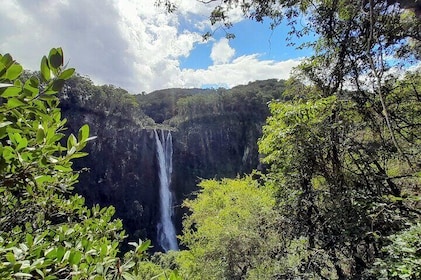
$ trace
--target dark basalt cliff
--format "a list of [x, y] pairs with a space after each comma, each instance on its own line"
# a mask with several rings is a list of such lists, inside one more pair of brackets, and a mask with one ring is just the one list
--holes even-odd
[[[83, 169], [76, 190], [84, 196], [88, 204], [114, 205], [116, 209], [116, 216], [122, 219], [130, 240], [150, 238], [158, 251], [156, 239], [157, 231], [156, 227], [159, 216], [159, 182], [154, 129], [171, 130], [173, 137], [173, 169], [171, 186], [175, 197], [175, 223], [178, 234], [181, 233], [181, 220], [185, 210], [181, 208], [182, 201], [197, 192], [197, 183], [204, 178], [234, 177], [249, 172], [258, 166], [258, 156], [257, 141], [261, 134], [261, 128], [268, 114], [266, 101], [271, 98], [279, 98], [275, 94], [282, 90], [282, 83], [273, 80], [236, 88], [232, 90], [186, 90], [176, 89], [135, 96], [136, 101], [124, 91], [108, 86], [96, 87], [84, 78], [79, 77], [71, 82], [62, 95], [62, 113], [68, 120], [67, 125], [69, 133], [74, 133], [85, 123], [89, 124], [92, 135], [98, 136], [85, 148], [89, 155], [74, 162], [75, 170]], [[271, 92], [267, 94], [268, 90], [262, 94], [260, 83], [267, 87], [271, 83]]]
[[75, 132], [84, 123], [89, 124], [92, 136], [96, 134], [97, 138], [89, 143], [85, 149], [90, 155], [74, 162], [75, 170], [82, 170], [76, 190], [85, 197], [88, 204], [114, 205], [116, 209], [116, 217], [123, 219], [126, 232], [134, 239], [143, 238], [153, 238], [156, 234], [155, 227], [159, 212], [158, 195], [159, 178], [157, 173], [156, 152], [153, 130], [143, 129], [136, 124], [123, 119], [100, 115], [85, 110], [72, 110], [69, 116], [70, 111], [65, 110], [64, 114], [68, 119], [69, 131]]

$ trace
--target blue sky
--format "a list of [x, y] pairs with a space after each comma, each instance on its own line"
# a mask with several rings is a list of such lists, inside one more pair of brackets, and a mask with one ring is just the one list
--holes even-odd
[[[259, 54], [259, 60], [270, 60], [281, 61], [290, 59], [294, 59], [311, 55], [311, 50], [307, 49], [300, 50], [293, 46], [288, 46], [289, 41], [287, 41], [288, 34], [288, 28], [285, 23], [272, 30], [270, 27], [270, 22], [268, 19], [261, 24], [249, 19], [237, 23], [228, 31], [235, 34], [235, 39], [230, 40], [229, 44], [235, 51], [235, 57], [253, 54]], [[211, 53], [212, 47], [214, 40], [204, 44], [197, 44], [194, 49], [190, 52], [189, 56], [180, 60], [180, 68], [190, 68], [194, 69], [207, 68], [213, 64], [209, 54]], [[224, 37], [225, 32], [221, 30], [214, 35], [214, 39], [218, 40]], [[294, 42], [297, 46], [304, 42], [308, 38], [299, 40], [295, 37]]]
[[309, 50], [297, 50], [286, 42], [288, 27], [283, 24], [272, 31], [269, 27], [269, 21], [258, 23], [248, 20], [242, 20], [238, 11], [233, 12], [234, 27], [230, 31], [236, 35], [235, 39], [229, 41], [224, 38], [225, 33], [218, 28], [215, 32], [214, 37], [207, 42], [203, 42], [201, 36], [205, 31], [213, 29], [207, 18], [213, 7], [194, 0], [175, 0], [179, 8], [176, 13], [168, 14], [161, 8], [156, 7], [153, 0], [41, 0], [37, 1], [21, 0], [7, 0], [2, 6], [0, 13], [0, 53], [9, 53], [26, 68], [34, 70], [38, 69], [40, 59], [52, 47], [61, 46], [64, 50], [66, 61], [80, 73], [88, 76], [97, 84], [112, 84], [126, 89], [132, 93], [149, 92], [159, 89], [173, 87], [198, 87], [221, 86], [230, 87], [252, 81], [272, 78], [283, 79], [288, 78], [291, 68], [299, 64], [300, 59], [311, 54]]

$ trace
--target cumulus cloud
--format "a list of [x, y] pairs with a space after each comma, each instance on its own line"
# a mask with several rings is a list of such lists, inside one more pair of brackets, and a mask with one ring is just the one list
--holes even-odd
[[218, 42], [214, 43], [211, 52], [210, 56], [213, 61], [214, 64], [225, 64], [231, 61], [232, 58], [235, 54], [235, 49], [231, 48], [229, 44], [229, 40], [225, 38], [221, 38]]
[[[103, 1], [99, 2], [78, 0], [64, 1], [45, 0], [45, 1], [13, 0], [8, 3], [13, 7], [11, 14], [9, 10], [1, 9], [0, 18], [6, 17], [8, 21], [8, 27], [12, 29], [14, 33], [2, 35], [0, 47], [0, 52], [9, 52], [27, 68], [36, 70], [41, 57], [48, 52], [50, 48], [59, 46], [63, 47], [66, 59], [72, 67], [76, 67], [78, 71], [88, 75], [100, 82], [122, 84], [129, 82], [128, 78], [133, 71], [130, 58], [125, 54], [129, 44], [122, 36], [116, 24], [119, 19], [119, 15], [110, 1]], [[24, 18], [20, 23], [13, 18]]]
[[[44, 0], [40, 1], [24, 0], [9, 0], [4, 2], [0, 11], [0, 53], [10, 52], [17, 61], [21, 62], [26, 69], [38, 70], [40, 57], [48, 52], [50, 48], [60, 46], [64, 49], [66, 61], [80, 73], [89, 76], [96, 82], [102, 84], [112, 84], [126, 89], [133, 93], [145, 92], [168, 87], [200, 87], [205, 84], [222, 84], [231, 86], [253, 80], [278, 77], [285, 78], [291, 67], [296, 65], [297, 61], [276, 62], [259, 60], [259, 55], [242, 56], [235, 59], [235, 51], [225, 38], [213, 42], [213, 46], [209, 54], [214, 64], [206, 69], [180, 69], [180, 58], [187, 58], [197, 45], [203, 44], [202, 35], [204, 30], [211, 28], [207, 18], [213, 6], [203, 4], [196, 0], [177, 0], [179, 10], [172, 14], [165, 13], [163, 8], [157, 8], [152, 0]], [[239, 11], [232, 11], [234, 22], [241, 19]]]
[[212, 65], [206, 69], [197, 69], [199, 70], [188, 69], [181, 71], [185, 81], [184, 87], [197, 87], [198, 85], [205, 84], [226, 87], [232, 87], [236, 85], [243, 84], [256, 80], [262, 80], [272, 78], [283, 79], [287, 79], [293, 67], [297, 67], [300, 62], [300, 59], [293, 59], [279, 62], [271, 60], [259, 60], [259, 55], [255, 54], [252, 55], [242, 56], [235, 59], [231, 63], [227, 64]]

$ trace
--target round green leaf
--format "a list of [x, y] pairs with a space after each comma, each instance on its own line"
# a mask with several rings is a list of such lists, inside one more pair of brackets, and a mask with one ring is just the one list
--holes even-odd
[[50, 50], [48, 61], [49, 59], [49, 65], [54, 68], [56, 69], [60, 67], [63, 63], [63, 57], [57, 49], [54, 48]]

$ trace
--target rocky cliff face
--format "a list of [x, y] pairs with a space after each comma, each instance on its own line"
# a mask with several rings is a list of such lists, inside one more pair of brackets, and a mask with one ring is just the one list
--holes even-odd
[[157, 171], [156, 152], [153, 130], [140, 128], [138, 124], [119, 118], [98, 114], [92, 111], [76, 110], [72, 109], [71, 111], [64, 110], [64, 114], [68, 121], [69, 132], [76, 132], [83, 122], [89, 124], [92, 135], [98, 136], [85, 149], [90, 155], [75, 161], [75, 170], [85, 169], [80, 176], [77, 191], [85, 197], [88, 204], [114, 205], [116, 209], [116, 216], [123, 220], [127, 233], [134, 239], [143, 239], [156, 237], [156, 222], [159, 216], [158, 193], [159, 180]]
[[[171, 113], [168, 119], [162, 119], [163, 114], [159, 112], [159, 118], [165, 125], [156, 126], [149, 118], [146, 122], [144, 117], [140, 120], [134, 116], [143, 113], [132, 109], [129, 114], [120, 112], [112, 113], [108, 110], [100, 110], [89, 103], [77, 102], [70, 89], [63, 100], [62, 113], [68, 120], [69, 133], [74, 133], [85, 123], [89, 124], [92, 135], [98, 136], [85, 149], [90, 155], [75, 162], [75, 170], [85, 168], [89, 170], [81, 173], [77, 191], [86, 197], [87, 204], [115, 205], [116, 216], [122, 219], [130, 240], [151, 239], [156, 250], [160, 249], [156, 240], [159, 215], [159, 180], [154, 129], [171, 129], [173, 137], [173, 169], [171, 186], [175, 197], [175, 222], [177, 233], [181, 233], [181, 221], [184, 211], [181, 207], [182, 201], [193, 194], [197, 189], [197, 184], [201, 179], [231, 177], [248, 173], [258, 165], [257, 139], [261, 134], [261, 128], [269, 112], [249, 107], [236, 110], [235, 106], [225, 110], [219, 105], [213, 105], [218, 111], [205, 112], [180, 116], [180, 108], [175, 106], [177, 93], [172, 92]], [[180, 99], [189, 96], [184, 89]], [[266, 108], [265, 102], [261, 107]], [[153, 113], [150, 117], [154, 119]]]
[[[261, 132], [262, 121], [247, 122], [241, 119], [222, 115], [214, 118], [211, 117], [201, 118], [188, 121], [181, 124], [174, 133], [174, 160], [173, 186], [175, 190], [177, 199], [177, 205], [180, 205], [184, 199], [191, 196], [197, 189], [196, 185], [201, 179], [214, 178], [233, 177], [251, 172], [258, 164], [258, 159], [257, 140]], [[176, 223], [180, 229], [183, 209], [177, 209]]]

